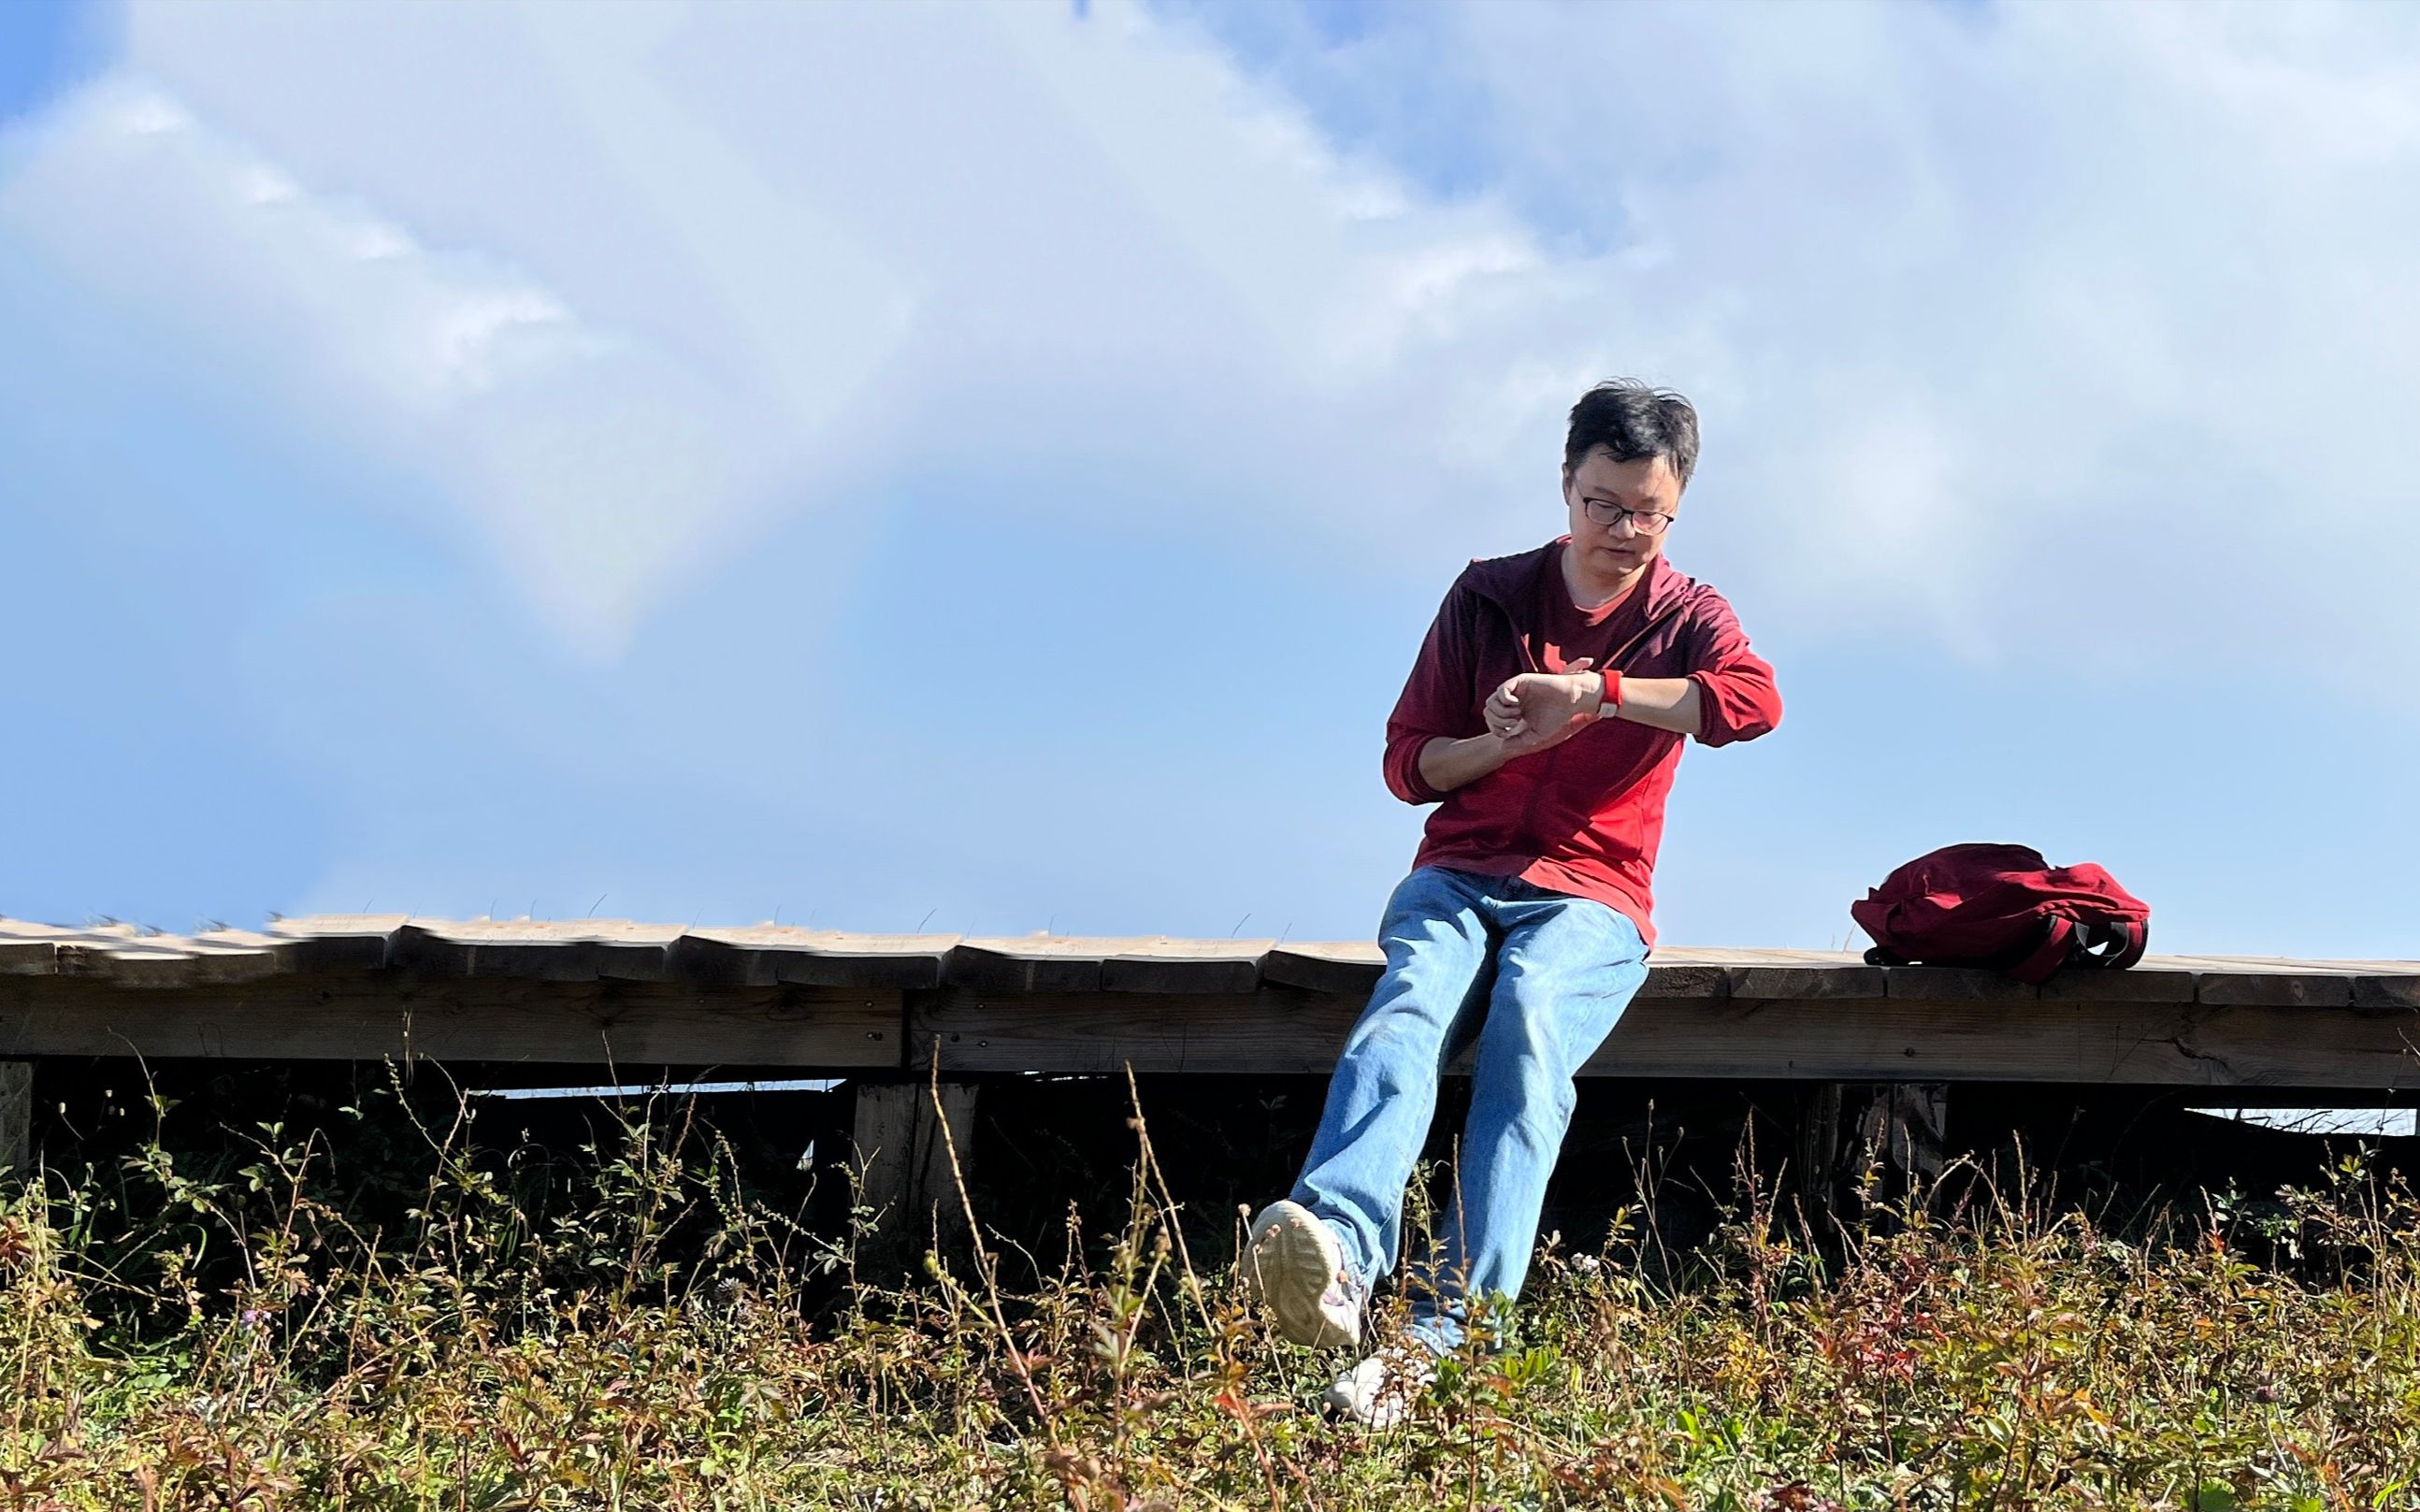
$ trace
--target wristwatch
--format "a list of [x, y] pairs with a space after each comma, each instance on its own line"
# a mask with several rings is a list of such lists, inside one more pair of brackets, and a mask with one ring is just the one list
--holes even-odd
[[1595, 711], [1596, 717], [1612, 717], [1621, 703], [1621, 673], [1616, 671], [1600, 671], [1601, 685], [1600, 702]]

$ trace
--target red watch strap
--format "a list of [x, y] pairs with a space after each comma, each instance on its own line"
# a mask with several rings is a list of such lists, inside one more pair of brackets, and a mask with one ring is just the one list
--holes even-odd
[[1619, 707], [1621, 702], [1621, 674], [1617, 671], [1606, 671], [1600, 673], [1603, 686], [1603, 697], [1601, 701], [1601, 709], [1607, 707]]

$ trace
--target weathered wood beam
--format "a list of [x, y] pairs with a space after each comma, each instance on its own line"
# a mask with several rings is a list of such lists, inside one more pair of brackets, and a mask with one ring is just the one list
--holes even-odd
[[[2420, 1010], [2331, 1010], [2165, 1002], [2057, 1000], [2014, 995], [1788, 1001], [1735, 997], [1639, 997], [1582, 1074], [1872, 1081], [1991, 1081], [2420, 1089]], [[1254, 994], [1106, 999], [1095, 994], [1000, 994], [951, 988], [908, 997], [911, 1065], [939, 1064], [947, 1072], [1324, 1072], [1331, 1068], [1362, 999], [1277, 988]]]
[[1826, 1235], [1838, 1211], [1838, 1172], [1840, 1162], [1840, 1126], [1843, 1113], [1844, 1083], [1818, 1082], [1804, 1087], [1797, 1117], [1794, 1185], [1804, 1215], [1819, 1238]]
[[[1183, 994], [1239, 994], [1265, 984], [1341, 995], [1368, 992], [1377, 982], [1385, 956], [1374, 941], [1280, 943], [1230, 938], [893, 935], [773, 925], [690, 928], [609, 919], [435, 919], [365, 914], [273, 919], [263, 932], [221, 929], [181, 937], [118, 921], [67, 927], [0, 918], [0, 975], [89, 976], [130, 988], [168, 990], [279, 976], [396, 968], [426, 976], [495, 977], [534, 980], [676, 980], [701, 987], [800, 985], [926, 991], [946, 984], [982, 992]], [[1993, 970], [1869, 966], [1854, 951], [1664, 946], [1652, 954], [1644, 996], [1660, 998], [1864, 999], [2208, 1003], [2216, 1006], [2420, 1008], [2420, 961], [2153, 955], [2124, 973], [2069, 966], [2037, 990]]]
[[1272, 947], [1260, 962], [1264, 982], [1329, 995], [1366, 996], [1378, 984], [1386, 967], [1382, 949], [1374, 944], [1330, 942], [1310, 942]]
[[487, 977], [540, 981], [661, 980], [667, 978], [667, 949], [681, 932], [676, 928], [590, 921], [563, 923], [515, 920], [405, 924], [392, 933], [385, 965], [427, 977]]
[[855, 934], [763, 924], [755, 927], [693, 930], [683, 933], [666, 949], [666, 966], [674, 977], [705, 984], [861, 987], [899, 991], [937, 987], [959, 936]]
[[779, 987], [705, 992], [675, 984], [609, 981], [543, 982], [478, 979], [416, 979], [397, 974], [287, 978], [166, 993], [134, 993], [75, 978], [0, 977], [0, 1056], [132, 1056], [314, 1059], [415, 1057], [462, 1060], [773, 1065], [837, 1069], [899, 1067], [901, 995], [875, 990]]
[[0, 1176], [13, 1175], [21, 1180], [30, 1173], [33, 1161], [32, 1121], [34, 1064], [23, 1060], [0, 1060]]
[[1252, 992], [1261, 981], [1260, 963], [1273, 940], [1187, 940], [1161, 936], [1101, 938], [1037, 935], [964, 939], [951, 953], [945, 976], [948, 984], [990, 993], [1054, 993], [1226, 994]]
[[1283, 1073], [1329, 1071], [1363, 1000], [1269, 990], [1261, 993], [1110, 999], [1094, 993], [994, 994], [959, 988], [909, 995], [907, 1031], [911, 1069], [939, 1065], [942, 1073], [1026, 1071], [1117, 1072], [1131, 1061], [1136, 1071]]
[[[945, 1072], [1326, 1072], [1365, 995], [1270, 986], [1255, 991], [1200, 991], [1234, 979], [1232, 958], [1119, 961], [1095, 954], [1065, 963], [1099, 982], [1112, 969], [1185, 977], [1188, 990], [1052, 992], [557, 980], [433, 975], [402, 967], [141, 990], [101, 973], [0, 975], [0, 1057], [126, 1055], [363, 1059], [408, 1054], [458, 1060], [533, 1060], [899, 1069], [939, 1061]], [[1911, 997], [1895, 971], [1884, 997], [1754, 997], [1738, 990], [1796, 966], [1688, 963], [1660, 969], [1584, 1074], [1865, 1081], [2011, 1081], [2266, 1088], [2420, 1088], [2420, 1007], [2187, 1002], [2155, 974], [2101, 998], [2068, 997], [1944, 975], [1942, 997]]]
[[957, 1182], [971, 1176], [977, 1087], [970, 1082], [857, 1082], [851, 1160], [858, 1180], [857, 1205], [871, 1210], [873, 1231], [858, 1255], [861, 1267], [893, 1270], [910, 1261], [926, 1242], [937, 1242], [944, 1255], [961, 1248], [970, 1237]]
[[1833, 1222], [1868, 1220], [1885, 1212], [1916, 1192], [1929, 1196], [1945, 1165], [1947, 1085], [1943, 1083], [1820, 1083], [1809, 1088], [1801, 1114], [1798, 1188], [1808, 1217], [1822, 1236]]

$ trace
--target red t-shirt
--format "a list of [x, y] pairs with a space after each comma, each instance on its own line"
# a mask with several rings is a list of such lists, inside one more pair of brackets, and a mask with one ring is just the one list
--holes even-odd
[[1639, 627], [1643, 599], [1637, 581], [1613, 599], [1592, 609], [1582, 609], [1575, 602], [1563, 573], [1559, 547], [1547, 559], [1540, 572], [1535, 625], [1529, 638], [1542, 668], [1550, 672], [1563, 672], [1579, 657], [1590, 658], [1588, 670], [1601, 671], [1607, 670], [1607, 658]]

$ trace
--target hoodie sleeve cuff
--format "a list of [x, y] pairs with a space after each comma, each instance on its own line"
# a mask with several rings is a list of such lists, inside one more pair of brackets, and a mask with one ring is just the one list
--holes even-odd
[[1389, 745], [1384, 764], [1388, 787], [1402, 801], [1417, 805], [1441, 802], [1446, 794], [1432, 787], [1419, 774], [1419, 755], [1429, 741], [1440, 737], [1431, 733], [1413, 733], [1396, 737]]

